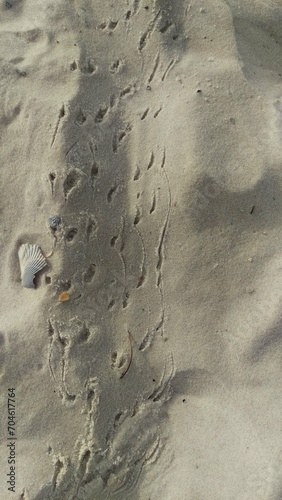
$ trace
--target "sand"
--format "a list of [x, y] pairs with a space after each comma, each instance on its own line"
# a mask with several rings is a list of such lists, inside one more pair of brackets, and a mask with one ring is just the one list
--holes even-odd
[[[281, 2], [277, 0], [173, 0], [116, 0], [108, 3], [102, 0], [12, 0], [0, 2], [0, 96], [1, 215], [0, 354], [1, 399], [0, 500], [97, 500], [101, 499], [166, 500], [279, 500], [282, 496], [282, 398], [281, 394], [282, 212], [282, 104], [281, 89], [282, 61]], [[34, 290], [22, 287], [17, 249], [24, 243], [39, 245], [49, 264], [36, 275]], [[55, 230], [49, 227], [48, 218], [57, 215], [62, 220]], [[15, 436], [8, 433], [8, 417], [15, 428]], [[64, 291], [70, 295], [67, 302], [57, 300]], [[16, 416], [6, 402], [14, 398]], [[9, 482], [15, 474], [15, 487]]]

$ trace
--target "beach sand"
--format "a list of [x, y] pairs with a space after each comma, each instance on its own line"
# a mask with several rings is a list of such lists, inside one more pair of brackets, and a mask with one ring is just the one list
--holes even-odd
[[[116, 0], [108, 3], [101, 0], [2, 0], [0, 8], [0, 155], [1, 159], [0, 374], [1, 385], [0, 498], [4, 500], [105, 500], [278, 500], [282, 498], [282, 394], [281, 390], [282, 304], [282, 146], [282, 6], [280, 1], [194, 0]], [[49, 264], [35, 276], [35, 289], [22, 287], [18, 253], [21, 243], [38, 244]], [[58, 226], [52, 229], [48, 221], [51, 216], [61, 217]], [[67, 302], [58, 301], [62, 292], [70, 294]]]

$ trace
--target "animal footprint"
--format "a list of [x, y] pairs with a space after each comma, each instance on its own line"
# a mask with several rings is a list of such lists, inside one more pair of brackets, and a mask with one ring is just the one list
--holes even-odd
[[108, 29], [106, 30], [110, 32], [113, 31], [114, 31], [118, 23], [118, 21], [109, 20], [108, 22], [104, 22], [99, 25], [99, 28], [102, 30]]
[[97, 228], [97, 224], [95, 219], [91, 216], [89, 216], [88, 222], [86, 228], [86, 238], [88, 242], [96, 230]]
[[112, 63], [109, 69], [109, 70], [111, 73], [115, 73], [118, 72], [122, 64], [120, 60], [118, 59]]
[[107, 310], [111, 310], [114, 306], [115, 304], [115, 300], [113, 299], [111, 300], [110, 301], [107, 308], [109, 309]]
[[96, 70], [97, 68], [92, 60], [89, 59], [81, 66], [80, 71], [84, 74], [93, 74]]
[[125, 354], [123, 353], [113, 352], [111, 358], [111, 368], [115, 371], [116, 371], [120, 379], [124, 377], [127, 373], [130, 367], [132, 360], [133, 352], [132, 341], [132, 337], [130, 332], [128, 332], [129, 346], [128, 352]]
[[127, 356], [122, 354], [123, 353], [119, 354], [115, 351], [112, 355], [111, 362], [111, 366], [113, 370], [117, 372], [119, 378], [122, 378], [127, 370], [128, 370], [128, 363], [129, 361]]
[[103, 120], [108, 110], [108, 107], [100, 107], [100, 108], [96, 115], [94, 119], [95, 123], [101, 123]]
[[116, 185], [112, 187], [109, 191], [107, 195], [107, 199], [108, 203], [112, 203], [111, 202], [113, 198], [113, 195], [116, 193], [117, 189], [118, 186]]
[[67, 232], [66, 236], [66, 240], [69, 242], [72, 241], [78, 232], [78, 229], [76, 228], [72, 228]]
[[90, 330], [86, 327], [85, 323], [79, 333], [78, 338], [78, 340], [80, 343], [87, 342], [90, 336]]
[[78, 184], [79, 178], [79, 174], [76, 169], [72, 169], [67, 175], [64, 182], [63, 187], [63, 188], [65, 199], [66, 200], [71, 190]]
[[82, 110], [80, 109], [78, 113], [77, 114], [76, 119], [76, 123], [80, 126], [81, 126], [85, 123], [86, 119], [86, 117]]
[[96, 269], [96, 264], [92, 263], [91, 263], [88, 269], [84, 275], [83, 280], [84, 278], [84, 282], [89, 283], [92, 281], [95, 275]]
[[120, 97], [122, 97], [130, 93], [131, 93], [131, 92], [133, 89], [131, 85], [130, 85], [126, 87], [120, 92]]
[[134, 220], [134, 225], [137, 225], [140, 221], [141, 217], [141, 213], [139, 208], [137, 205], [136, 210], [136, 214]]
[[118, 236], [116, 235], [112, 237], [110, 241], [111, 248], [112, 247], [114, 247], [118, 238]]
[[56, 178], [56, 174], [54, 172], [50, 172], [49, 175], [49, 180], [51, 187], [51, 192], [53, 196], [54, 194], [54, 183]]
[[139, 166], [137, 166], [136, 169], [133, 180], [135, 181], [139, 179], [141, 174]]
[[122, 141], [126, 136], [132, 129], [132, 126], [128, 124], [124, 130], [113, 135], [112, 144], [112, 148], [114, 153], [116, 153], [119, 146]]
[[98, 174], [99, 170], [97, 163], [94, 161], [91, 167], [90, 176], [91, 182], [91, 186], [94, 187], [94, 182], [95, 178]]

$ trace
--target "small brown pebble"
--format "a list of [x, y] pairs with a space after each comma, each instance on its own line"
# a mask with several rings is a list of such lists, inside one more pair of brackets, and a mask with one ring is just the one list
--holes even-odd
[[64, 302], [69, 300], [70, 298], [70, 294], [67, 292], [63, 292], [59, 295], [58, 299], [60, 302]]

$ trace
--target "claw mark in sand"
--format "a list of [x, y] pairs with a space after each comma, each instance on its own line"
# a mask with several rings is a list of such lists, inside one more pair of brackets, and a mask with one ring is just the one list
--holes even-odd
[[65, 111], [64, 104], [60, 107], [58, 118], [56, 124], [52, 139], [50, 148], [51, 147], [52, 147], [55, 141], [55, 140], [58, 130], [61, 119], [65, 116]]
[[141, 267], [141, 272], [136, 288], [140, 288], [143, 284], [145, 280], [146, 274], [146, 264], [147, 256], [144, 241], [142, 236], [135, 224], [134, 227], [137, 233], [141, 243], [142, 247], [142, 251], [143, 255]]
[[150, 108], [148, 107], [147, 107], [144, 112], [143, 112], [141, 116], [141, 120], [144, 120], [146, 117], [148, 113]]
[[137, 165], [133, 180], [135, 181], [139, 179], [141, 174], [140, 171], [139, 165], [138, 167]]
[[130, 332], [128, 330], [129, 341], [130, 347], [130, 351], [128, 359], [128, 361], [127, 365], [125, 369], [120, 376], [120, 380], [121, 379], [125, 376], [129, 369], [132, 361], [133, 351], [132, 340], [132, 336]]
[[161, 27], [159, 31], [160, 31], [160, 33], [164, 34], [169, 29], [172, 24], [172, 22], [168, 20], [166, 20], [164, 25]]
[[136, 208], [136, 214], [134, 220], [134, 226], [135, 226], [140, 222], [141, 216], [140, 208], [137, 205]]
[[159, 61], [160, 59], [159, 52], [156, 57], [154, 62], [154, 66], [151, 74], [148, 80], [148, 83], [152, 83], [150, 82], [152, 81], [154, 77], [156, 72], [159, 65]]
[[156, 22], [160, 14], [161, 10], [160, 8], [149, 25], [148, 28], [142, 35], [139, 42], [139, 51], [141, 52], [147, 43], [147, 41], [149, 38], [151, 34], [154, 29]]
[[149, 213], [151, 214], [155, 211], [156, 207], [156, 196], [155, 191], [153, 194], [151, 207]]
[[107, 199], [108, 203], [111, 203], [114, 195], [115, 195], [118, 187], [117, 185], [113, 185], [115, 186], [111, 187], [109, 191], [108, 190]]
[[170, 369], [169, 367], [168, 369], [168, 360], [166, 360], [163, 373], [160, 381], [158, 385], [151, 394], [148, 398], [148, 400], [152, 400], [154, 402], [159, 401], [163, 395], [165, 400], [170, 394], [170, 382], [174, 374], [174, 362], [173, 357], [171, 352], [169, 358]]
[[162, 109], [162, 105], [155, 113], [153, 116], [154, 116], [155, 119], [161, 111]]
[[154, 154], [152, 151], [151, 155], [148, 166], [147, 165], [147, 170], [148, 170], [153, 166], [155, 157], [154, 158]]
[[94, 150], [95, 148], [92, 143], [93, 142], [89, 141], [89, 146], [91, 153], [93, 159], [90, 172], [90, 176], [91, 184], [92, 188], [93, 188], [95, 184], [94, 183], [95, 179], [99, 172], [99, 167], [97, 163], [95, 158], [95, 154]]
[[168, 65], [161, 79], [161, 81], [164, 81], [167, 75], [170, 70], [175, 64], [176, 63], [175, 59], [172, 59]]
[[132, 129], [132, 126], [129, 124], [128, 123], [126, 127], [123, 131], [116, 133], [114, 133], [112, 140], [112, 148], [114, 153], [116, 153], [118, 148], [119, 147], [121, 142]]

